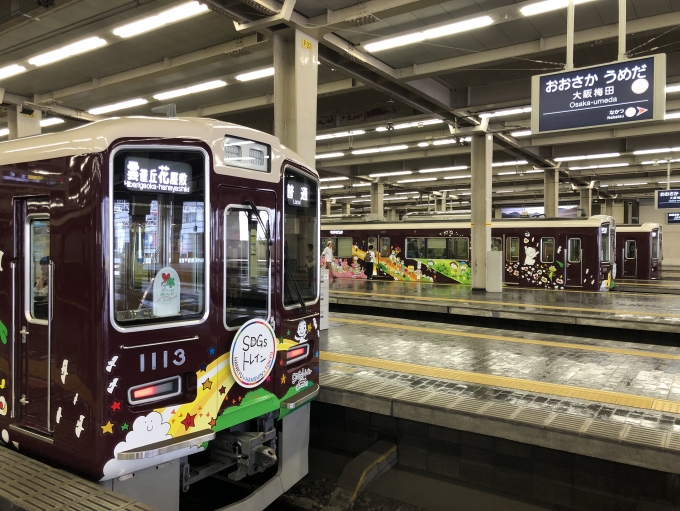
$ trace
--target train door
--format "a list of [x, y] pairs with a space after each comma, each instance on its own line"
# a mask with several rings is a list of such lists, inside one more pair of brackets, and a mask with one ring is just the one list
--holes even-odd
[[[379, 249], [378, 254], [378, 262], [382, 262], [388, 268], [388, 262], [391, 252], [390, 238], [383, 236], [379, 236], [378, 241], [378, 245]], [[380, 275], [380, 271], [378, 270], [377, 274]], [[379, 268], [379, 264], [375, 266]]]
[[[53, 378], [51, 357], [52, 325], [53, 316], [52, 311], [54, 265], [50, 257], [50, 232], [49, 197], [35, 197], [16, 200], [16, 222], [19, 240], [17, 257], [19, 270], [16, 287], [17, 303], [21, 304], [17, 311], [15, 339], [17, 346], [17, 386], [15, 396], [20, 423], [25, 426], [49, 432], [52, 428], [51, 419], [51, 383]], [[68, 369], [66, 359], [61, 370], [63, 375]]]
[[565, 286], [582, 286], [582, 257], [581, 238], [575, 238], [567, 237], [567, 252], [566, 273]]
[[637, 251], [636, 240], [625, 240], [624, 246], [623, 251], [624, 249], [623, 276], [626, 277], [637, 277]]
[[520, 275], [519, 267], [520, 257], [520, 241], [519, 237], [507, 236], [505, 238], [505, 270], [503, 273], [505, 277], [503, 281], [509, 284], [519, 285]]

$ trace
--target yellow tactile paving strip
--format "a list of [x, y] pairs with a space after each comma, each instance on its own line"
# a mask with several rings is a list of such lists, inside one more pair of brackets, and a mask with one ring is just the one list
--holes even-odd
[[630, 315], [648, 317], [680, 317], [678, 314], [625, 311], [608, 309], [582, 308], [551, 305], [530, 304], [479, 300], [466, 299], [411, 296], [395, 296], [394, 294], [366, 293], [351, 291], [332, 290], [332, 294], [336, 294], [355, 295], [370, 298], [388, 298], [402, 301], [409, 300], [439, 302], [444, 304], [449, 303], [461, 303], [491, 305], [499, 305], [505, 307], [514, 307], [528, 309], [533, 309], [558, 310], [572, 312], [592, 312], [614, 315]]
[[530, 392], [611, 404], [670, 413], [680, 413], [680, 402], [639, 396], [610, 391], [596, 390], [585, 388], [552, 383], [531, 381], [508, 377], [483, 374], [395, 361], [323, 351], [320, 355], [320, 359], [325, 361], [356, 365], [379, 369], [463, 382], [514, 389]]
[[618, 348], [602, 346], [532, 339], [476, 333], [464, 331], [408, 325], [404, 325], [399, 323], [392, 323], [344, 318], [329, 317], [332, 320], [345, 323], [392, 329], [447, 335], [454, 335], [463, 337], [497, 341], [511, 342], [515, 343], [546, 346], [596, 352], [600, 352], [630, 356], [675, 360], [680, 360], [680, 355], [659, 352]]

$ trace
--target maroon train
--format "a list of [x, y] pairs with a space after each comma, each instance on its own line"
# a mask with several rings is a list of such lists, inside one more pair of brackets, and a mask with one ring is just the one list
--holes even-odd
[[[596, 290], [612, 288], [614, 282], [615, 268], [615, 220], [608, 215], [581, 219], [527, 219], [495, 220], [492, 224], [491, 250], [503, 251], [504, 284], [532, 288], [560, 289], [571, 288]], [[374, 277], [394, 280], [470, 284], [471, 278], [470, 220], [410, 222], [353, 222], [340, 219], [327, 219], [322, 226], [321, 236], [322, 246], [332, 240], [334, 245], [333, 275], [339, 278], [366, 278], [363, 261], [368, 246], [373, 244], [377, 257], [374, 272]]]
[[[306, 474], [310, 400], [318, 394], [319, 278], [308, 266], [318, 267], [319, 239], [318, 177], [312, 166], [287, 149], [273, 136], [223, 122], [203, 119], [136, 118], [109, 119], [68, 131], [0, 143], [0, 432], [4, 445], [65, 468], [162, 509], [177, 509], [179, 489], [219, 470], [231, 470], [229, 477], [236, 480], [271, 468], [257, 501], [268, 503]], [[210, 470], [194, 467], [192, 455], [200, 451]]]
[[663, 253], [662, 226], [656, 223], [645, 223], [641, 225], [625, 225], [617, 227], [617, 250], [616, 254], [617, 270], [617, 278], [648, 280], [656, 280], [661, 278]]

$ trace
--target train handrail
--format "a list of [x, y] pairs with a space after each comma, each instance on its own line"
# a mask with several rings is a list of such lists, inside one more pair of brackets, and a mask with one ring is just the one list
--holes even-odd
[[126, 350], [128, 349], [132, 349], [148, 347], [177, 343], [190, 341], [194, 341], [199, 339], [198, 335], [188, 338], [173, 340], [154, 343], [149, 343], [140, 345], [130, 346], [120, 345], [120, 349]]
[[188, 447], [195, 446], [207, 441], [215, 439], [215, 432], [212, 430], [203, 430], [179, 437], [165, 440], [133, 449], [117, 453], [116, 460], [134, 460], [151, 458]]

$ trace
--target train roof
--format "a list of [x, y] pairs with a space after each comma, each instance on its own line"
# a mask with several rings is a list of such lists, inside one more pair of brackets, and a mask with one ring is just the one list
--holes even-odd
[[[432, 222], [378, 222], [356, 223], [343, 223], [322, 224], [321, 230], [340, 230], [379, 229], [407, 230], [426, 229], [463, 229], [470, 228], [470, 221], [434, 221]], [[614, 217], [603, 215], [596, 215], [588, 218], [576, 219], [509, 219], [492, 221], [492, 227], [534, 228], [539, 227], [598, 227], [606, 222], [615, 225]]]
[[622, 225], [617, 227], [617, 232], [650, 232], [656, 229], [661, 230], [662, 226], [657, 223], [647, 222], [640, 225]]
[[223, 138], [226, 134], [270, 145], [272, 150], [271, 160], [273, 164], [278, 161], [289, 160], [299, 163], [315, 171], [315, 166], [281, 144], [278, 138], [263, 132], [231, 123], [207, 118], [166, 118], [134, 116], [132, 117], [114, 117], [94, 122], [65, 131], [0, 142], [0, 165], [4, 165], [91, 153], [103, 152], [115, 141], [124, 138], [147, 138], [152, 137], [203, 140], [212, 148], [215, 169], [221, 168], [229, 168], [229, 174], [268, 181], [278, 181], [280, 177], [276, 172], [267, 173], [232, 167], [225, 165], [222, 159], [223, 149]]

